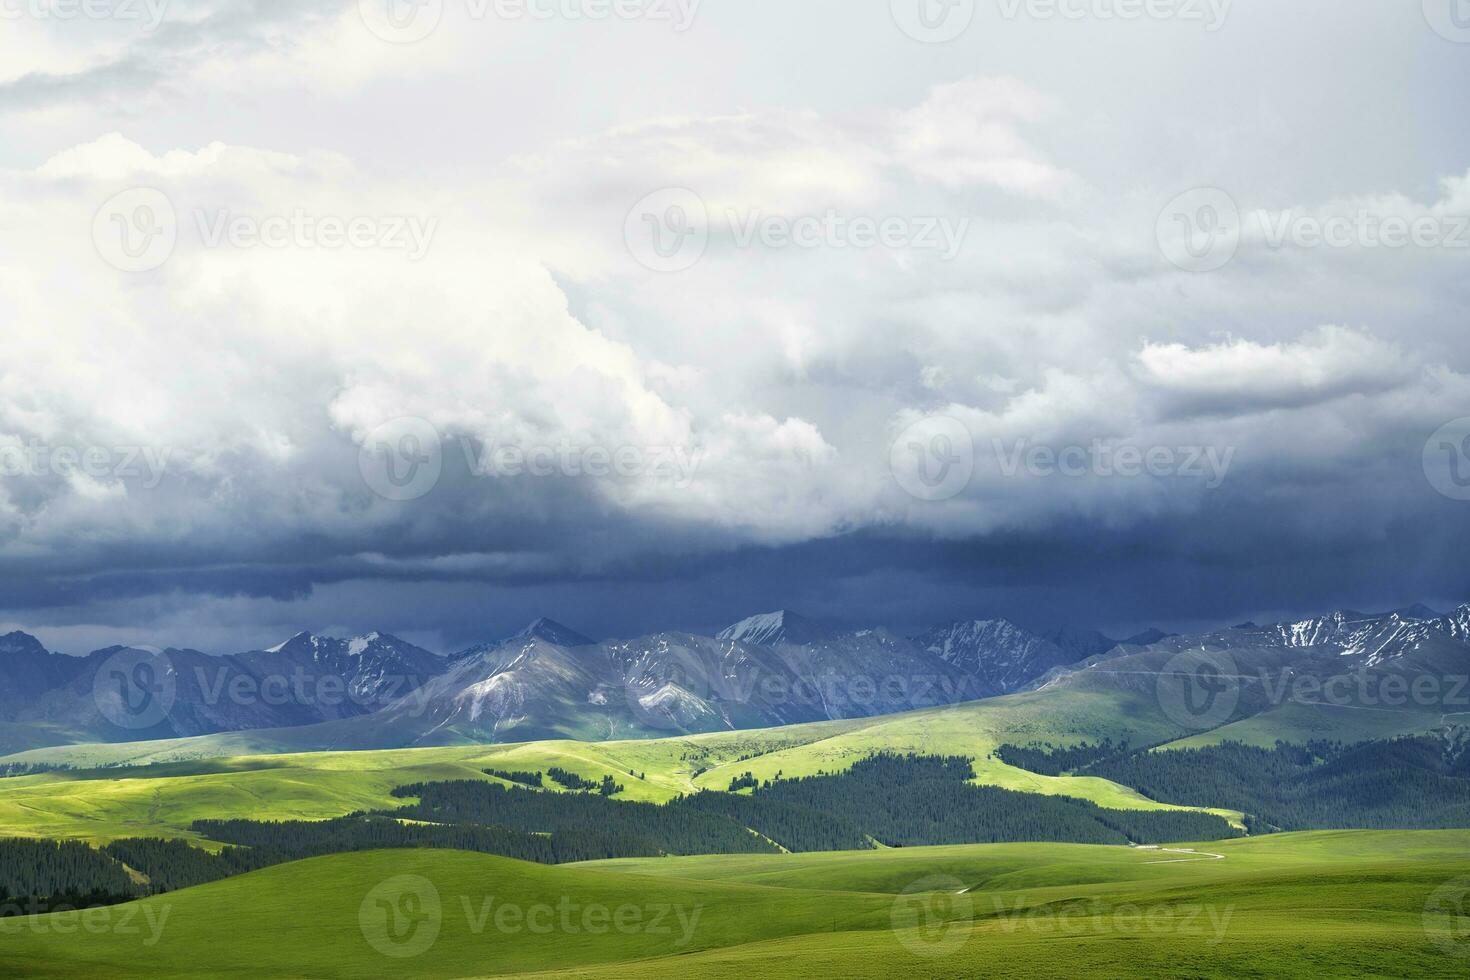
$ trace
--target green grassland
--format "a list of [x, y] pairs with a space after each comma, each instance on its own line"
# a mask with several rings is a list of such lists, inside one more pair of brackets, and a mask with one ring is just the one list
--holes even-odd
[[1464, 977], [1470, 958], [1470, 918], [1442, 900], [1449, 882], [1470, 890], [1470, 831], [1436, 832], [1317, 832], [1193, 845], [1194, 855], [1138, 848], [1047, 844], [979, 845], [836, 854], [657, 859], [552, 867], [450, 851], [380, 851], [311, 859], [103, 910], [0, 920], [0, 976], [228, 977], [627, 977], [846, 977], [1085, 976], [1281, 977], [1285, 976]]
[[1268, 711], [1198, 734], [1169, 743], [1165, 748], [1195, 748], [1232, 741], [1270, 749], [1278, 740], [1303, 745], [1314, 740], [1337, 741], [1348, 743], [1428, 733], [1441, 729], [1447, 723], [1470, 724], [1470, 714], [1443, 714], [1437, 711], [1365, 706], [1331, 705], [1288, 702]]
[[[175, 743], [84, 746], [27, 753], [5, 760], [128, 767], [57, 771], [0, 779], [0, 834], [106, 841], [131, 836], [190, 837], [189, 823], [204, 818], [317, 819], [400, 805], [390, 790], [411, 782], [487, 777], [482, 769], [543, 770], [555, 765], [594, 780], [609, 773], [626, 788], [619, 798], [660, 802], [700, 789], [727, 789], [733, 777], [748, 771], [763, 779], [839, 771], [878, 751], [965, 755], [974, 761], [977, 782], [1019, 791], [1077, 797], [1114, 809], [1188, 809], [1152, 802], [1129, 788], [1098, 777], [1042, 776], [1003, 763], [989, 755], [1000, 743], [1042, 740], [1064, 743], [1106, 737], [1130, 737], [1135, 745], [1163, 741], [1181, 733], [1124, 692], [1067, 691], [1025, 694], [886, 717], [652, 740], [595, 743], [563, 741], [368, 751], [295, 753], [200, 759]], [[1230, 821], [1241, 819], [1235, 811], [1215, 810]]]

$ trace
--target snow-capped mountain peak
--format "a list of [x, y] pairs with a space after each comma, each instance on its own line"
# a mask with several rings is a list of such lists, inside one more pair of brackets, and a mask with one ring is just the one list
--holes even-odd
[[298, 645], [302, 643], [315, 643], [315, 638], [307, 631], [301, 631], [286, 640], [271, 647], [266, 648], [263, 652], [270, 653], [282, 653], [288, 646]]
[[831, 638], [838, 631], [788, 610], [778, 610], [773, 612], [753, 615], [727, 627], [717, 634], [718, 639], [768, 646], [783, 644], [801, 645]]
[[508, 638], [505, 642], [517, 641], [527, 639], [539, 639], [557, 646], [571, 647], [592, 645], [595, 641], [575, 630], [547, 617], [540, 617], [530, 623], [520, 631]]

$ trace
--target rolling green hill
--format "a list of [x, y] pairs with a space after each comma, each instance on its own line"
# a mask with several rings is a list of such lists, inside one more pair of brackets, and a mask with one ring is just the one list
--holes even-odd
[[[11, 756], [7, 762], [127, 767], [56, 771], [0, 779], [0, 834], [105, 840], [146, 835], [190, 837], [189, 823], [206, 818], [315, 819], [398, 805], [390, 790], [408, 783], [458, 779], [489, 779], [482, 769], [546, 770], [555, 765], [594, 781], [609, 773], [627, 788], [621, 798], [661, 802], [698, 789], [726, 789], [734, 776], [750, 771], [759, 779], [840, 771], [879, 751], [964, 755], [973, 760], [977, 783], [1026, 792], [1077, 797], [1114, 809], [1174, 809], [1103, 778], [1036, 775], [989, 757], [997, 745], [1043, 738], [1065, 741], [1126, 737], [1138, 745], [1164, 741], [1182, 733], [1138, 695], [1120, 691], [1068, 690], [1025, 694], [879, 718], [632, 742], [540, 742], [509, 745], [258, 755], [203, 760], [174, 742], [61, 748]], [[219, 747], [217, 735], [202, 741], [203, 746]], [[1238, 822], [1236, 811], [1212, 811]]]
[[1329, 975], [1463, 977], [1470, 920], [1453, 906], [1470, 890], [1470, 832], [1359, 832], [1293, 834], [1196, 846], [1196, 853], [1072, 845], [991, 845], [799, 856], [667, 859], [550, 867], [446, 850], [370, 852], [302, 861], [109, 909], [0, 920], [4, 946], [0, 975], [36, 977], [380, 977], [542, 976], [547, 977], [792, 977], [812, 975], [888, 977], [1164, 975], [1206, 977]]

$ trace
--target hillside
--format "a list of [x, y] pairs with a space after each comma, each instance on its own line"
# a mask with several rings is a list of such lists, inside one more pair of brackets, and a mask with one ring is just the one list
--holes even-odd
[[737, 874], [701, 858], [551, 868], [455, 851], [373, 852], [308, 860], [93, 913], [93, 922], [127, 923], [135, 928], [77, 928], [80, 913], [61, 913], [7, 923], [5, 973], [18, 976], [213, 977], [217, 976], [414, 977], [511, 976], [533, 971], [544, 977], [626, 976], [636, 960], [638, 975], [695, 978], [743, 975], [800, 976], [815, 970], [846, 976], [1054, 975], [1057, 943], [1066, 943], [1069, 975], [1112, 976], [1124, 963], [1136, 971], [1210, 977], [1320, 974], [1347, 962], [1359, 976], [1463, 976], [1452, 931], [1461, 926], [1430, 899], [1447, 879], [1470, 873], [1470, 840], [1463, 832], [1288, 835], [1210, 845], [1223, 858], [1161, 863], [1157, 852], [1133, 848], [1044, 845], [1002, 845], [794, 858], [782, 855], [741, 858]]

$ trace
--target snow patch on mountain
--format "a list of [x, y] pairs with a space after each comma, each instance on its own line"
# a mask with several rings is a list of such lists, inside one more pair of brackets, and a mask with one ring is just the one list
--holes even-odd
[[788, 610], [778, 611], [754, 615], [729, 626], [719, 632], [717, 638], [767, 646], [784, 644], [801, 645], [831, 638], [838, 631]]

